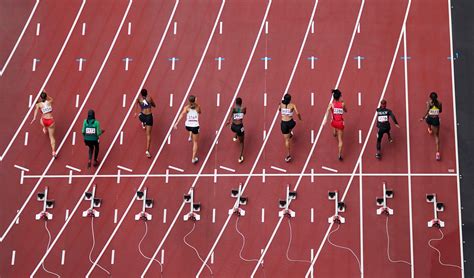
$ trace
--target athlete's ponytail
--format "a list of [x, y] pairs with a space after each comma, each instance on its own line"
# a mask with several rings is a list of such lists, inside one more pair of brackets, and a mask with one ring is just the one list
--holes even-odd
[[47, 100], [47, 96], [46, 92], [43, 91], [40, 95], [41, 102], [45, 102]]

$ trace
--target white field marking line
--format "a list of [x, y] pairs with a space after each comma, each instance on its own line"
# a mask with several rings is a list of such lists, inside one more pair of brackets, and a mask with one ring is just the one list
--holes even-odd
[[360, 260], [360, 264], [361, 278], [365, 277], [364, 276], [364, 239], [363, 232], [364, 228], [363, 213], [363, 187], [362, 166], [362, 158], [359, 165], [359, 206], [360, 228], [359, 233], [360, 231], [360, 252], [359, 256]]
[[[69, 129], [65, 135], [63, 141], [59, 147], [58, 150], [62, 147], [64, 141], [68, 136], [71, 130], [77, 121], [78, 118], [98, 80], [108, 60], [118, 38], [133, 2], [133, 0], [129, 0], [128, 6], [125, 11], [119, 26], [118, 27], [112, 42], [97, 74], [84, 100]], [[32, 277], [36, 273], [56, 243], [63, 232], [82, 201], [82, 194], [80, 200], [73, 209], [69, 218], [64, 224], [52, 243], [46, 251], [44, 255], [33, 271], [31, 275]], [[28, 201], [36, 190], [42, 180], [40, 179], [33, 190], [25, 203], [22, 208], [23, 210]], [[97, 169], [95, 173], [97, 173], [101, 168], [107, 156], [104, 156], [103, 160]], [[88, 191], [95, 178], [92, 178], [84, 193]], [[43, 174], [45, 174], [51, 165], [54, 160], [54, 157], [50, 162], [47, 168]], [[115, 137], [113, 142], [117, 139], [118, 132]], [[113, 143], [112, 144], [109, 146], [113, 146]], [[110, 147], [108, 151], [110, 151]]]
[[[455, 145], [456, 167], [457, 179], [457, 192], [458, 214], [459, 231], [460, 257], [460, 266], [464, 271], [463, 237], [462, 229], [461, 204], [460, 188], [459, 165], [458, 139], [457, 120], [456, 94], [454, 69], [454, 59], [451, 59], [451, 76], [452, 90], [453, 112], [453, 120], [455, 140], [454, 139]], [[453, 57], [453, 46], [452, 25], [451, 0], [447, 0], [449, 20], [450, 48], [450, 56]], [[462, 278], [465, 278], [465, 273], [461, 270]]]
[[[36, 2], [21, 32], [15, 44], [6, 61], [0, 72], [0, 76], [2, 76], [6, 69], [16, 50], [19, 44], [22, 39], [27, 28], [30, 23], [32, 18], [36, 11], [37, 7], [40, 2], [40, 0], [36, 0]], [[37, 27], [37, 31], [36, 32], [38, 37], [39, 33], [39, 27]]]
[[[98, 173], [102, 169], [103, 165], [111, 151], [118, 137], [120, 132], [123, 128], [133, 109], [135, 103], [132, 101], [128, 111], [117, 132], [109, 148], [103, 158], [97, 169], [85, 190], [84, 189], [84, 194], [89, 190], [95, 179]], [[159, 52], [164, 41], [166, 35], [169, 29], [170, 24], [176, 10], [179, 0], [177, 0], [165, 30], [151, 62], [143, 80], [142, 81], [134, 99], [137, 98], [146, 81], [157, 58], [158, 52]], [[79, 207], [82, 201], [82, 196], [76, 204], [71, 214], [71, 216], [62, 227], [48, 249], [46, 251], [40, 262], [38, 264], [31, 275], [32, 276], [36, 273], [64, 231], [72, 218]], [[133, 2], [133, 0], [130, 0], [114, 39], [113, 45], [124, 24], [126, 18]], [[99, 256], [95, 261], [90, 271], [95, 267], [100, 258]], [[120, 219], [123, 220], [123, 217]]]
[[86, 22], [82, 23], [82, 28], [81, 35], [84, 36], [85, 36], [86, 30], [86, 23], [84, 23]]
[[314, 34], [314, 21], [312, 21], [311, 24], [311, 33]]
[[65, 212], [65, 220], [66, 222], [69, 217], [69, 209], [66, 209]]
[[12, 251], [11, 262], [12, 267], [15, 263], [16, 251], [16, 250], [14, 250]]
[[[272, 0], [270, 0], [268, 5], [257, 36], [254, 43], [246, 65], [232, 99], [223, 118], [222, 122], [214, 140], [201, 167], [200, 168], [198, 173], [191, 186], [190, 191], [195, 187], [198, 180], [203, 171], [206, 164], [212, 153], [226, 122], [226, 116], [232, 108], [234, 100], [238, 94], [242, 85], [254, 56], [257, 46], [261, 36], [265, 20], [266, 20], [271, 6]], [[158, 253], [159, 252], [175, 224], [183, 209], [185, 205], [184, 201], [183, 201], [174, 218], [171, 224], [167, 230], [163, 238], [158, 246], [155, 251], [152, 257], [144, 270], [141, 276], [144, 277]], [[212, 32], [214, 34], [218, 21], [220, 17], [225, 4], [225, 0], [223, 0], [222, 5], [219, 11], [218, 17], [215, 25]], [[212, 38], [211, 34], [210, 40]]]
[[264, 107], [268, 106], [267, 105], [267, 93], [264, 93], [263, 98], [264, 96], [263, 103]]
[[123, 94], [122, 103], [122, 107], [125, 108], [126, 106], [126, 94]]
[[127, 35], [131, 35], [132, 29], [132, 23], [130, 22], [128, 22]]
[[359, 129], [358, 132], [358, 140], [359, 144], [362, 144], [362, 130]]
[[[282, 177], [299, 177], [300, 175], [304, 177], [350, 177], [353, 173], [315, 173], [313, 168], [313, 172], [301, 174], [302, 173], [265, 173], [265, 170], [260, 173], [232, 173], [234, 174], [221, 173], [217, 174], [217, 177]], [[378, 173], [363, 173], [362, 177], [408, 177], [409, 175], [413, 177], [457, 177], [457, 173]], [[121, 174], [120, 177], [125, 178], [138, 178], [147, 176], [150, 178], [167, 178], [189, 178], [198, 176], [198, 174], [169, 174], [170, 169], [166, 169], [164, 174]], [[98, 175], [90, 174], [79, 174], [74, 176], [75, 179], [80, 178], [86, 178], [88, 179], [93, 177], [105, 179], [118, 178], [118, 174], [96, 174]], [[53, 174], [55, 175], [46, 175], [42, 178], [49, 179], [60, 179], [69, 178], [69, 175], [64, 174], [60, 175]], [[42, 177], [42, 175], [24, 175], [24, 179], [38, 179]], [[214, 173], [201, 173], [200, 177], [215, 177]], [[265, 183], [265, 179], [261, 182]], [[165, 173], [168, 171], [168, 174]]]
[[[57, 63], [58, 63], [71, 36], [86, 3], [86, 0], [83, 1], [69, 32], [54, 63], [46, 78], [44, 82], [32, 103], [35, 103], [39, 97], [40, 94], [44, 89], [56, 67]], [[9, 150], [11, 146], [16, 139], [20, 131], [23, 127], [25, 123], [30, 116], [31, 112], [32, 112], [36, 106], [32, 105], [24, 117], [24, 118], [20, 124], [12, 138], [5, 149], [3, 153], [0, 157], [0, 161], [2, 161]]]
[[30, 170], [29, 169], [15, 164], [14, 167], [23, 171], [29, 172]]
[[177, 33], [177, 24], [176, 20], [173, 24], [173, 35], [176, 35]]
[[169, 165], [168, 168], [174, 170], [178, 171], [179, 172], [184, 172], [184, 169], [183, 169]]
[[114, 265], [115, 261], [115, 250], [112, 250], [111, 253], [111, 260], [110, 264], [113, 265]]
[[[365, 0], [362, 0], [357, 19], [355, 23], [354, 30], [352, 34], [350, 42], [345, 55], [344, 61], [339, 74], [338, 78], [336, 82], [335, 88], [338, 88], [342, 78], [352, 47], [355, 36], [355, 31], [356, 27], [360, 20], [365, 3]], [[320, 135], [324, 126], [323, 124], [326, 120], [324, 115], [317, 134], [311, 149], [304, 164], [294, 188], [294, 191], [296, 191], [302, 179], [308, 165], [317, 143], [319, 140]], [[252, 273], [252, 277], [253, 277], [261, 264], [280, 226], [284, 217], [280, 217], [280, 218], [275, 227], [272, 234], [269, 239]], [[328, 103], [329, 104], [333, 98], [331, 97]]]
[[36, 66], [37, 62], [41, 61], [40, 60], [35, 58], [33, 60], [32, 67], [32, 71], [35, 72], [36, 70]]
[[361, 92], [358, 92], [358, 106], [361, 106], [362, 105], [361, 101], [362, 103], [362, 99]]
[[[408, 194], [409, 216], [410, 246], [410, 259], [411, 277], [414, 278], [414, 256], [413, 222], [413, 217], [412, 196], [411, 191], [412, 193], [411, 164], [411, 152], [410, 141], [409, 108], [409, 95], [408, 78], [407, 59], [404, 59], [404, 73], [405, 81], [404, 79], [405, 92], [406, 114], [406, 125], [407, 147], [407, 169], [408, 177], [407, 175], [408, 183]], [[406, 29], [405, 25], [403, 38], [404, 48], [404, 56], [407, 57], [407, 52]]]
[[[394, 52], [391, 65], [380, 97], [379, 102], [383, 99], [388, 86], [395, 62], [401, 43], [402, 37], [405, 29], [406, 23], [411, 5], [411, 0], [409, 0], [400, 33], [396, 48]], [[359, 157], [356, 164], [354, 168], [351, 176], [345, 188], [345, 190], [342, 196], [341, 201], [345, 201], [344, 200], [350, 187], [356, 171], [366, 147], [369, 140], [369, 136], [367, 136], [360, 152]], [[333, 224], [330, 224], [326, 233], [310, 266], [305, 276], [308, 277], [316, 262], [322, 249], [322, 248], [326, 241], [329, 233], [331, 231]], [[368, 133], [366, 133], [370, 135], [375, 124], [376, 116], [375, 112], [370, 127]]]
[[167, 211], [166, 207], [163, 211], [163, 223], [166, 223], [167, 215]]
[[219, 34], [222, 35], [223, 31], [223, 22], [221, 22], [223, 21], [219, 22]]
[[28, 108], [29, 108], [33, 105], [33, 101], [31, 93], [29, 96]]
[[216, 98], [217, 96], [216, 103], [217, 107], [221, 106], [220, 105], [220, 93], [217, 93], [217, 94]]
[[28, 137], [29, 133], [27, 132], [25, 132], [24, 143], [25, 146], [29, 145], [28, 144]]
[[72, 135], [72, 145], [75, 145], [76, 137], [76, 132], [73, 132]]
[[338, 171], [338, 170], [324, 166], [321, 166], [322, 169], [332, 172], [337, 173]]
[[310, 213], [310, 222], [313, 223], [314, 223], [314, 208], [311, 208]]
[[77, 94], [76, 95], [75, 107], [78, 108], [79, 106], [80, 100], [80, 96], [81, 95]]
[[81, 170], [72, 166], [68, 165], [64, 166], [69, 169], [74, 171], [81, 172]]
[[219, 166], [220, 169], [227, 170], [227, 171], [235, 173], [237, 171], [234, 169], [223, 166]]
[[117, 168], [130, 172], [133, 172], [133, 170], [129, 168], [119, 165], [117, 165]]
[[313, 92], [311, 92], [311, 106], [314, 106], [314, 99], [315, 93]]
[[65, 263], [65, 255], [66, 253], [64, 249], [63, 249], [61, 253], [61, 265], [64, 265]]
[[171, 107], [173, 107], [173, 94], [172, 93], [170, 94], [169, 105]]
[[216, 214], [216, 210], [214, 207], [212, 210], [212, 223], [215, 223]]
[[285, 173], [288, 171], [285, 169], [274, 166], [271, 166], [269, 167], [277, 171]]
[[39, 36], [40, 34], [41, 24], [38, 22], [36, 26], [36, 36]]
[[120, 130], [120, 135], [119, 144], [122, 145], [123, 145], [123, 140], [124, 134], [123, 129], [121, 132]]
[[118, 215], [118, 209], [115, 209], [114, 212], [114, 220], [113, 221], [115, 225], [117, 223]]
[[[261, 222], [264, 223], [265, 219], [265, 210], [263, 207], [261, 210]], [[213, 250], [212, 252], [214, 252]]]

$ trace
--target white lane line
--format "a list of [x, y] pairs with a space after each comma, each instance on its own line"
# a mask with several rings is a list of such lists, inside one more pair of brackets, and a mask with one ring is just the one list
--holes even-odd
[[41, 24], [39, 23], [37, 23], [36, 30], [36, 36], [39, 36], [40, 34], [40, 30]]
[[123, 94], [122, 103], [122, 107], [125, 108], [126, 106], [126, 94]]
[[113, 223], [116, 224], [118, 219], [118, 209], [114, 209], [114, 218]]
[[[15, 224], [19, 224], [20, 220], [20, 218], [18, 217], [15, 223]], [[20, 210], [17, 210], [17, 214], [19, 211]], [[22, 173], [23, 173], [23, 172], [22, 171]]]
[[127, 35], [131, 35], [132, 31], [132, 23], [130, 22], [128, 22]]
[[12, 251], [11, 260], [11, 264], [12, 266], [15, 265], [16, 250], [14, 250]]
[[84, 36], [85, 36], [86, 32], [86, 23], [82, 23], [82, 28], [81, 35]]
[[338, 170], [324, 166], [321, 166], [322, 169], [336, 173], [338, 172]]
[[261, 222], [264, 223], [265, 219], [265, 210], [263, 207], [261, 210]]
[[211, 260], [211, 264], [214, 264], [214, 252], [212, 252], [210, 262]]
[[311, 102], [311, 106], [314, 106], [315, 103], [314, 102], [315, 93], [313, 92], [311, 92], [311, 99], [310, 97]]
[[[32, 18], [36, 11], [37, 7], [40, 2], [40, 0], [36, 0], [36, 2], [22, 30], [15, 44], [6, 61], [4, 65], [0, 71], [0, 76], [2, 76], [6, 69], [9, 63], [17, 49], [19, 44], [23, 37], [28, 26], [31, 21]], [[37, 32], [39, 36], [39, 32], [37, 30]]]
[[110, 264], [113, 265], [114, 265], [115, 261], [115, 252], [114, 248], [111, 252], [111, 260]]
[[117, 168], [130, 172], [133, 172], [133, 170], [129, 168], [119, 165], [117, 165]]
[[171, 144], [171, 134], [170, 134], [167, 139], [167, 144]]
[[69, 209], [66, 209], [65, 212], [65, 220], [66, 222], [69, 217]]
[[76, 137], [76, 132], [73, 132], [72, 135], [72, 145], [75, 145]]
[[235, 173], [236, 171], [237, 170], [227, 167], [223, 166], [219, 166], [219, 168], [227, 171]]
[[312, 21], [311, 24], [311, 33], [314, 34], [314, 21]]
[[310, 177], [311, 179], [311, 183], [314, 183], [314, 177], [315, 177], [314, 173], [314, 169], [312, 167], [311, 169]]
[[219, 22], [219, 34], [221, 34], [222, 36], [223, 32], [223, 22], [221, 22], [223, 21]]
[[80, 99], [80, 95], [78, 94], [76, 94], [75, 103], [75, 107], [78, 108], [79, 107]]
[[216, 58], [217, 62], [217, 68], [219, 72], [222, 68], [222, 61], [226, 60], [222, 57], [218, 57]]
[[359, 144], [362, 144], [362, 130], [359, 129], [358, 132], [358, 136]]
[[75, 60], [78, 61], [78, 71], [80, 71], [80, 73], [83, 69], [83, 62], [84, 62], [87, 60], [83, 58], [79, 58]]
[[165, 252], [163, 248], [161, 251], [161, 264], [164, 264], [165, 262]]
[[357, 26], [357, 33], [360, 33], [360, 22]]
[[123, 141], [124, 133], [122, 130], [120, 133], [119, 144], [122, 145], [123, 145]]
[[73, 171], [81, 172], [81, 170], [72, 166], [68, 165], [65, 166], [65, 167]]
[[268, 106], [267, 105], [267, 93], [264, 93], [263, 95], [263, 99], [264, 107]]
[[214, 177], [214, 183], [217, 183], [217, 169], [214, 169], [214, 174], [213, 179]]
[[361, 102], [362, 100], [361, 96], [361, 92], [358, 92], [358, 106], [361, 106]]
[[177, 33], [177, 22], [175, 21], [173, 25], [173, 35], [176, 35]]
[[314, 142], [314, 130], [311, 130], [310, 137], [310, 141], [312, 145]]
[[[396, 48], [393, 55], [391, 65], [385, 81], [379, 101], [384, 97], [389, 83], [394, 66], [397, 55], [399, 50], [403, 34], [405, 29], [406, 23], [411, 5], [411, 0], [409, 0], [404, 19], [400, 33]], [[345, 188], [344, 192], [340, 201], [344, 201], [345, 198], [350, 187], [355, 174], [357, 170], [358, 165], [363, 155], [368, 142], [369, 136], [367, 136], [360, 152], [359, 157], [348, 182]], [[310, 271], [314, 266], [324, 245], [327, 240], [330, 231], [331, 231], [333, 224], [330, 224], [322, 241], [318, 248], [318, 250], [306, 274], [307, 278], [310, 272]], [[374, 112], [374, 116], [368, 132], [367, 134], [371, 134], [373, 128], [375, 123], [376, 118], [376, 114]]]
[[267, 140], [266, 139], [266, 130], [263, 130], [263, 141]]
[[28, 144], [28, 138], [29, 132], [25, 132], [24, 141], [24, 145], [27, 146]]
[[28, 108], [30, 108], [33, 104], [33, 96], [31, 94], [29, 95]]
[[173, 95], [171, 92], [169, 100], [169, 106], [172, 107], [173, 107]]
[[268, 34], [268, 21], [266, 21], [265, 24], [265, 34]]
[[61, 265], [64, 265], [65, 263], [65, 259], [66, 251], [63, 249], [61, 253]]
[[167, 219], [167, 210], [168, 209], [164, 208], [163, 213], [163, 223], [166, 223]]
[[216, 214], [216, 210], [214, 207], [212, 210], [212, 223], [215, 223]]
[[169, 165], [168, 168], [179, 172], [184, 172], [184, 170], [180, 168], [173, 166]]
[[216, 102], [218, 108], [220, 105], [220, 93], [217, 93], [216, 99], [217, 97]]
[[364, 235], [363, 231], [364, 231], [363, 209], [363, 191], [362, 164], [362, 160], [361, 158], [359, 165], [359, 223], [360, 243], [359, 241], [360, 247], [360, 255], [359, 253], [360, 260], [360, 264], [361, 278], [364, 278]]
[[[83, 0], [80, 8], [77, 14], [73, 24], [69, 32], [67, 37], [64, 42], [58, 55], [44, 82], [36, 96], [35, 101], [38, 99], [40, 94], [44, 89], [56, 67], [57, 64], [70, 38], [80, 16], [83, 10], [86, 0]], [[24, 117], [21, 123], [16, 130], [15, 133], [0, 157], [0, 162], [4, 159], [7, 153], [16, 139], [20, 131], [30, 116], [35, 106], [31, 106], [30, 108]], [[5, 64], [4, 68], [0, 74], [1, 76], [3, 73], [3, 71], [8, 63], [11, 57], [11, 55]], [[16, 49], [19, 39], [16, 44], [14, 49]], [[34, 9], [36, 9], [36, 5], [40, 2], [37, 0], [37, 4], [36, 4]], [[33, 13], [33, 11], [28, 21], [29, 22]], [[26, 28], [27, 25], [25, 25], [25, 28], [22, 32], [23, 33]], [[3, 238], [3, 235], [0, 239], [0, 242]], [[20, 38], [24, 35], [20, 35]]]
[[314, 223], [314, 208], [311, 208], [310, 215], [310, 222], [313, 223]]
[[33, 60], [32, 67], [32, 71], [35, 72], [36, 71], [36, 67], [37, 63], [41, 60], [34, 58]]
[[29, 172], [29, 169], [15, 164], [14, 167], [23, 171]]
[[264, 169], [262, 169], [262, 183], [265, 183], [266, 182], [265, 178], [266, 180], [266, 170]]
[[169, 169], [166, 169], [165, 172], [165, 182], [166, 184], [169, 183]]
[[269, 167], [277, 171], [279, 171], [285, 173], [288, 171], [285, 169], [274, 166], [271, 166]]

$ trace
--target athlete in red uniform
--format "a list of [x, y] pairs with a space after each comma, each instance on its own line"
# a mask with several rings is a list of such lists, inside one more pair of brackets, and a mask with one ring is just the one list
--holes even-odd
[[329, 105], [326, 114], [326, 120], [330, 111], [332, 118], [331, 125], [334, 129], [332, 134], [336, 137], [337, 135], [338, 143], [338, 160], [342, 160], [343, 137], [344, 125], [343, 113], [347, 111], [344, 101], [340, 99], [342, 94], [337, 88], [332, 91], [333, 95], [333, 101]]
[[40, 100], [35, 104], [35, 108], [33, 120], [31, 121], [31, 125], [35, 121], [37, 116], [38, 110], [41, 110], [42, 114], [40, 121], [40, 123], [43, 128], [43, 133], [48, 134], [49, 136], [52, 152], [52, 156], [56, 158], [56, 147], [55, 134], [54, 136], [55, 130], [55, 122], [52, 114], [53, 108], [52, 109], [53, 100], [50, 96], [49, 97], [45, 91], [40, 94]]

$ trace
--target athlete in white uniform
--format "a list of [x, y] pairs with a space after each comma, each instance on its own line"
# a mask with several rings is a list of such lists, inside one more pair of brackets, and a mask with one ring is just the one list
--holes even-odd
[[183, 117], [186, 116], [185, 125], [186, 130], [189, 132], [189, 138], [192, 140], [193, 144], [192, 163], [194, 164], [198, 162], [197, 152], [198, 148], [199, 130], [199, 114], [201, 113], [201, 109], [200, 105], [196, 103], [196, 97], [192, 95], [189, 98], [189, 103], [185, 106], [176, 123], [174, 128], [177, 129], [178, 124]]

